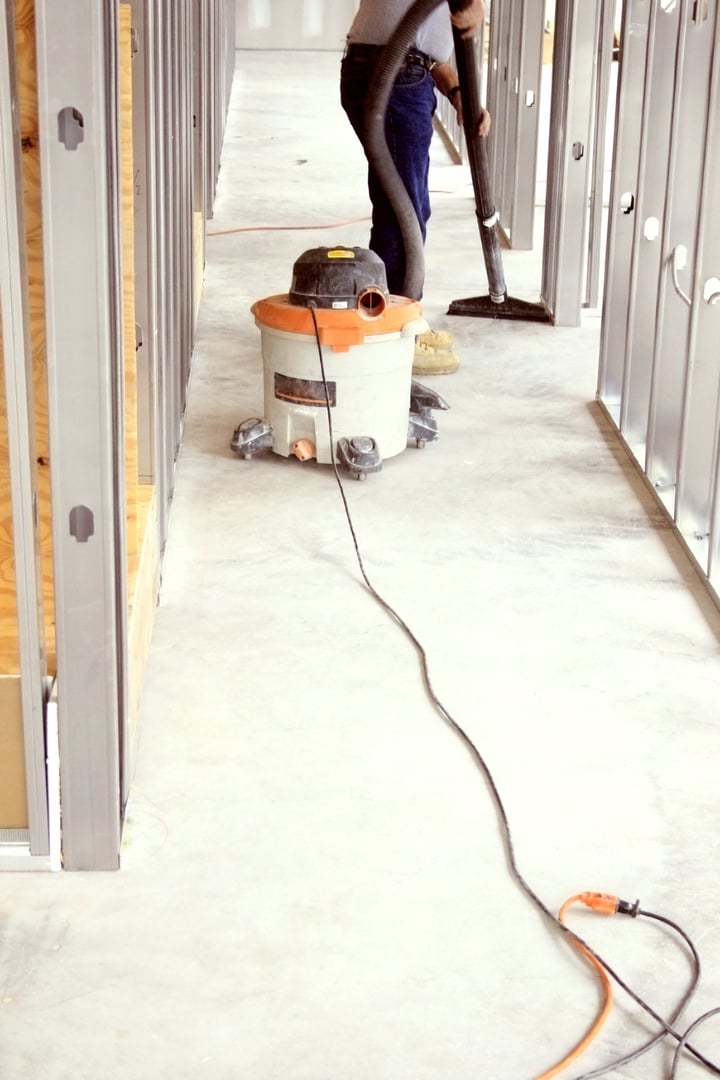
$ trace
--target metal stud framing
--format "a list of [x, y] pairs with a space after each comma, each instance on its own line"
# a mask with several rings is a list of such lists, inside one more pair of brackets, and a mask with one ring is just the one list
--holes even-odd
[[228, 0], [131, 0], [136, 51], [133, 68], [134, 146], [136, 185], [136, 306], [140, 346], [138, 352], [139, 394], [138, 399], [140, 480], [156, 483], [160, 551], [166, 543], [194, 338], [194, 315], [197, 305], [192, 268], [195, 259], [204, 260], [204, 236], [199, 237], [203, 250], [195, 252], [193, 214], [211, 216], [234, 63], [235, 6]]
[[606, 228], [604, 208], [605, 203], [604, 188], [606, 165], [606, 139], [609, 120], [609, 107], [614, 49], [615, 12], [613, 2], [600, 3], [596, 28], [596, 48], [597, 64], [594, 91], [592, 130], [592, 158], [590, 177], [588, 235], [588, 254], [586, 268], [585, 292], [582, 305], [592, 308], [598, 308], [602, 287], [602, 263], [605, 252], [605, 236]]
[[53, 535], [57, 633], [57, 673], [65, 867], [72, 869], [112, 869], [118, 866], [120, 835], [120, 737], [125, 715], [125, 672], [124, 485], [122, 443], [122, 328], [120, 314], [117, 73], [117, 14], [115, 0], [68, 0], [62, 5], [37, 6], [38, 84], [43, 200], [50, 439], [52, 461]]
[[556, 325], [568, 326], [579, 325], [581, 309], [587, 300], [586, 275], [589, 252], [590, 192], [596, 143], [594, 123], [600, 84], [598, 61], [602, 54], [599, 49], [600, 33], [605, 24], [600, 16], [604, 0], [589, 0], [581, 6], [569, 0], [558, 0], [556, 10], [552, 89], [552, 99], [542, 282], [541, 293]]
[[208, 19], [207, 5], [201, 0], [193, 0], [193, 37], [192, 41], [193, 83], [193, 156], [194, 160], [193, 179], [193, 211], [205, 214], [206, 203], [207, 149], [204, 135], [206, 123], [206, 104], [208, 97], [208, 76], [204, 58], [204, 43], [206, 39]]
[[[603, 222], [603, 184], [605, 164], [605, 134], [612, 59], [614, 5], [603, 0], [589, 0], [581, 5], [574, 0], [556, 0], [541, 291], [542, 299], [556, 325], [578, 326], [583, 306], [598, 306], [604, 245]], [[534, 248], [536, 189], [545, 8], [544, 0], [493, 0], [488, 69], [488, 106], [495, 120], [489, 151], [492, 190], [505, 238], [514, 249]]]
[[598, 396], [713, 591], [718, 597], [720, 427], [720, 206], [716, 170], [720, 149], [720, 23], [717, 0], [627, 0], [623, 22], [617, 132], [608, 257], [608, 287], [605, 300]]
[[206, 175], [205, 183], [206, 213], [208, 218], [212, 217], [220, 160], [220, 156], [234, 68], [235, 31], [236, 21], [234, 0], [209, 0], [205, 21], [205, 38], [203, 45], [206, 80], [203, 90], [206, 96], [204, 113], [205, 133], [205, 157]]
[[134, 241], [135, 263], [135, 301], [138, 395], [138, 480], [143, 483], [153, 483], [157, 478], [159, 451], [155, 418], [157, 409], [158, 315], [157, 238], [155, 193], [157, 189], [156, 110], [157, 91], [153, 61], [157, 41], [156, 6], [140, 0], [131, 0], [133, 39], [132, 91], [133, 99], [133, 153], [135, 176], [135, 234]]
[[[123, 339], [119, 179], [118, 0], [68, 0], [64, 5], [36, 4], [50, 448], [52, 459], [53, 556], [57, 649], [55, 705], [59, 735], [64, 868], [111, 869], [118, 867], [122, 812], [127, 792], [127, 601], [125, 523]], [[165, 541], [193, 347], [198, 230], [193, 215], [206, 216], [214, 195], [234, 64], [235, 13], [233, 0], [131, 0], [133, 31], [133, 137], [135, 165], [135, 299], [138, 372], [138, 479], [156, 484], [161, 549]], [[25, 854], [12, 865], [50, 864], [44, 713], [45, 682], [36, 534], [32, 388], [28, 332], [21, 165], [16, 113], [13, 5], [3, 0], [0, 41], [0, 292], [8, 414], [26, 760], [30, 826]]]
[[218, 79], [216, 60], [218, 49], [217, 38], [218, 0], [210, 0], [207, 13], [206, 38], [204, 45], [204, 61], [207, 73], [207, 93], [205, 121], [205, 135], [207, 150], [205, 157], [206, 169], [205, 193], [206, 199], [206, 215], [208, 219], [212, 218], [214, 198], [216, 189], [219, 158], [217, 147]]
[[512, 248], [529, 250], [533, 248], [533, 236], [545, 2], [541, 0], [523, 0], [519, 3], [494, 0], [490, 25], [487, 104], [494, 121], [488, 152], [492, 187], [502, 229], [509, 244]]
[[136, 263], [144, 299], [138, 313], [147, 376], [139, 406], [148, 423], [139, 430], [146, 449], [140, 456], [142, 478], [153, 481], [157, 489], [161, 552], [167, 537], [192, 354], [195, 302], [192, 268], [194, 253], [193, 213], [211, 217], [234, 63], [234, 5], [227, 0], [133, 0], [133, 21], [137, 34], [140, 77], [134, 85], [136, 174], [146, 208], [145, 218], [137, 218], [140, 231], [136, 233]]
[[7, 408], [8, 447], [10, 467], [20, 663], [26, 787], [28, 799], [27, 859], [48, 855], [48, 807], [45, 776], [44, 699], [45, 659], [41, 612], [41, 573], [39, 565], [39, 542], [36, 517], [36, 492], [32, 366], [30, 346], [20, 136], [17, 115], [17, 83], [15, 66], [14, 11], [12, 4], [3, 3], [0, 13], [0, 305]]

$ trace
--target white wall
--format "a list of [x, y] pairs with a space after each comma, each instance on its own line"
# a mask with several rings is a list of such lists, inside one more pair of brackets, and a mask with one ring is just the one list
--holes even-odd
[[358, 7], [358, 0], [236, 0], [236, 47], [246, 49], [342, 50], [347, 30]]

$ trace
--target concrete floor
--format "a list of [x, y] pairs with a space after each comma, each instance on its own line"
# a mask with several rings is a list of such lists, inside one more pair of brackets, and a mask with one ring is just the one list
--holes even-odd
[[[240, 53], [212, 230], [314, 226], [304, 231], [242, 231], [209, 238], [206, 282], [162, 593], [150, 658], [121, 872], [113, 875], [4, 875], [0, 931], [0, 1075], [6, 1080], [400, 1080], [533, 1079], [564, 1055], [587, 1028], [599, 1002], [598, 982], [511, 878], [489, 789], [466, 749], [427, 701], [415, 649], [362, 587], [337, 489], [329, 468], [268, 456], [245, 462], [228, 445], [237, 421], [262, 412], [259, 336], [248, 307], [255, 298], [288, 290], [293, 260], [308, 247], [333, 243], [366, 244], [367, 222], [318, 228], [367, 214], [362, 157], [338, 108], [336, 55]], [[433, 325], [454, 331], [463, 367], [432, 382], [451, 403], [438, 444], [389, 460], [381, 476], [345, 486], [368, 574], [424, 641], [436, 692], [486, 756], [508, 810], [521, 871], [551, 909], [585, 889], [613, 892], [679, 922], [696, 941], [706, 967], [686, 1022], [720, 1003], [718, 885], [720, 618], [594, 402], [599, 330], [597, 313], [577, 330], [446, 317], [449, 299], [486, 292], [468, 177], [437, 147], [433, 154], [434, 214], [428, 248], [425, 312]], [[580, 909], [572, 923], [655, 1008], [669, 1013], [687, 985], [691, 965], [676, 935], [649, 920], [605, 919]], [[598, 1066], [636, 1047], [653, 1027], [621, 991], [602, 1036], [567, 1076]], [[539, 256], [508, 254], [505, 268], [512, 293], [538, 299]], [[669, 1044], [610, 1075], [641, 1080], [668, 1076]], [[709, 1023], [693, 1041], [720, 1060], [719, 1030]], [[685, 1062], [682, 1077], [700, 1075], [696, 1064]]]

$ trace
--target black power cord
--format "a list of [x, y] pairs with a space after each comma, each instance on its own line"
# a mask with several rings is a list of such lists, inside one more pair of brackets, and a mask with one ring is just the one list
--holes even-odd
[[[720, 1010], [712, 1010], [697, 1021], [682, 1035], [672, 1025], [693, 993], [699, 977], [700, 962], [697, 952], [687, 936], [677, 925], [664, 917], [640, 910], [638, 904], [619, 901], [618, 912], [632, 916], [643, 915], [665, 923], [677, 931], [689, 945], [697, 966], [697, 975], [670, 1023], [658, 1014], [649, 1003], [631, 988], [604, 958], [597, 953], [586, 941], [558, 919], [525, 878], [517, 861], [509, 818], [496, 782], [488, 764], [474, 741], [450, 713], [436, 693], [432, 684], [425, 647], [399, 613], [376, 589], [367, 575], [342, 481], [335, 458], [335, 443], [329, 394], [315, 303], [308, 304], [311, 312], [325, 397], [332, 467], [344, 509], [362, 579], [373, 598], [400, 627], [415, 647], [420, 658], [426, 692], [435, 709], [461, 739], [483, 775], [493, 800], [499, 820], [510, 873], [525, 894], [554, 927], [593, 957], [631, 998], [663, 1028], [659, 1036], [627, 1057], [596, 1072], [586, 1074], [576, 1080], [586, 1080], [639, 1057], [669, 1034], [677, 1041], [676, 1062], [683, 1050], [689, 1052], [713, 1074], [720, 1076], [720, 1067], [704, 1056], [687, 1041], [697, 1025]], [[670, 1080], [675, 1080], [676, 1068], [675, 1062]]]
[[675, 1080], [680, 1056], [683, 1050], [690, 1048], [687, 1040], [695, 1029], [712, 1017], [720, 1014], [720, 1006], [707, 1011], [691, 1024], [685, 1033], [680, 1039], [674, 1055], [670, 1076], [669, 1080]]
[[[691, 939], [679, 925], [666, 917], [647, 911], [638, 908], [633, 912], [625, 912], [660, 922], [670, 927], [685, 941], [692, 956], [693, 970], [691, 983], [671, 1016], [669, 1023], [674, 1025], [689, 1003], [695, 992], [699, 983], [701, 975], [701, 963], [699, 955]], [[603, 1066], [576, 1076], [573, 1080], [592, 1080], [633, 1062], [657, 1046], [667, 1035], [667, 1031], [662, 1031], [634, 1051], [614, 1060]]]

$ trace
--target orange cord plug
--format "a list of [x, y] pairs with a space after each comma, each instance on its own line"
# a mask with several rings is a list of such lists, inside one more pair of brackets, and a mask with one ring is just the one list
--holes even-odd
[[578, 899], [593, 910], [601, 914], [612, 915], [617, 913], [637, 917], [640, 910], [640, 901], [630, 902], [610, 894], [595, 892], [586, 892], [579, 895]]
[[616, 913], [618, 909], [619, 898], [610, 894], [597, 892], [586, 892], [579, 894], [578, 899], [588, 907], [599, 914], [612, 915]]

